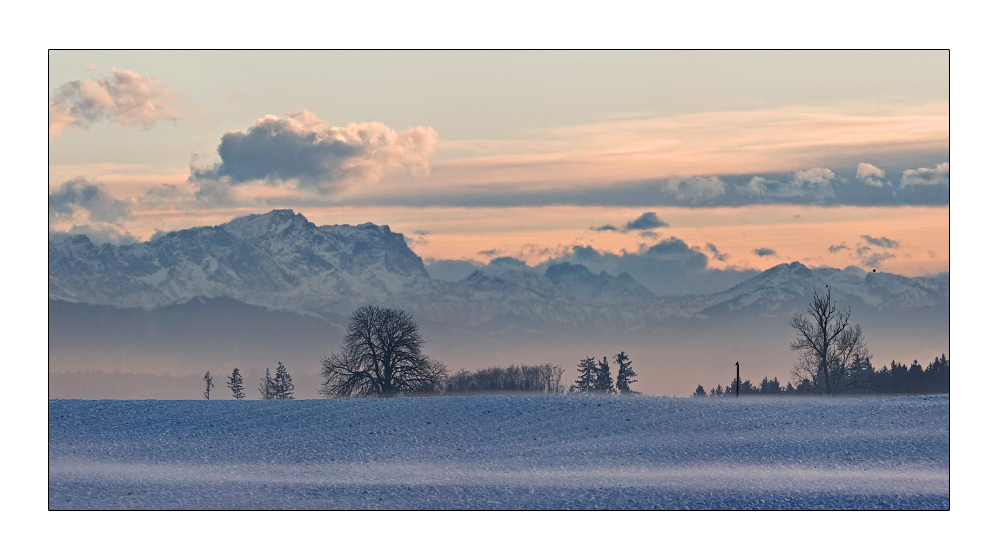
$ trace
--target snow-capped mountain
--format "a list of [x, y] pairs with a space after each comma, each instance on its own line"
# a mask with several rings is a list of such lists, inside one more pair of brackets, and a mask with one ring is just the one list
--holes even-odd
[[276, 210], [266, 214], [241, 217], [220, 226], [200, 227], [169, 233], [146, 242], [129, 245], [93, 245], [84, 235], [49, 242], [49, 299], [122, 308], [152, 309], [201, 297], [224, 297], [267, 308], [345, 314], [364, 302], [401, 307], [433, 320], [467, 327], [501, 320], [563, 324], [639, 325], [671, 318], [715, 317], [734, 313], [786, 317], [793, 310], [802, 311], [813, 293], [828, 286], [843, 305], [881, 311], [902, 311], [927, 308], [948, 309], [948, 276], [909, 278], [887, 273], [854, 274], [834, 268], [808, 268], [800, 263], [780, 264], [723, 292], [705, 296], [658, 297], [627, 274], [594, 273], [582, 265], [556, 263], [543, 272], [512, 259], [499, 259], [457, 283], [431, 279], [420, 258], [406, 244], [402, 235], [375, 224], [318, 226], [290, 210]]
[[261, 306], [302, 310], [331, 309], [339, 305], [382, 301], [394, 295], [426, 292], [432, 283], [419, 257], [408, 248], [400, 234], [370, 223], [357, 226], [317, 226], [290, 210], [276, 210], [267, 214], [245, 216], [219, 226], [201, 227], [173, 232], [140, 244], [95, 246], [83, 235], [49, 243], [49, 298], [93, 304], [150, 309], [199, 297], [226, 297]]
[[751, 312], [756, 314], [786, 316], [790, 308], [802, 310], [815, 292], [821, 293], [828, 287], [837, 302], [845, 306], [885, 311], [908, 311], [921, 308], [940, 307], [946, 309], [949, 304], [949, 285], [948, 276], [925, 278], [909, 278], [893, 274], [872, 272], [862, 276], [842, 270], [830, 268], [809, 268], [798, 262], [776, 266], [725, 291], [688, 302], [688, 309], [697, 309], [696, 314], [713, 315], [736, 312]]

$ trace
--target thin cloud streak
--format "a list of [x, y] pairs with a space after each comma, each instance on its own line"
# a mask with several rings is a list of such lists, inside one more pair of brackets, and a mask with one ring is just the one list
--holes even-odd
[[855, 157], [861, 161], [871, 152], [946, 152], [949, 146], [948, 104], [932, 104], [878, 112], [868, 108], [868, 115], [858, 109], [790, 107], [772, 110], [701, 113], [573, 126], [544, 131], [539, 137], [522, 141], [440, 142], [441, 151], [462, 150], [490, 155], [433, 162], [432, 182], [437, 188], [499, 184], [509, 187], [520, 184], [555, 185], [563, 184], [588, 185], [611, 181], [636, 181], [660, 177], [785, 172], [813, 168], [834, 157]]

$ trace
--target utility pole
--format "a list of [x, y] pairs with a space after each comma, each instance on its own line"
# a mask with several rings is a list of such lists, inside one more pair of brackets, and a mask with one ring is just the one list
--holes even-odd
[[739, 362], [737, 361], [735, 365], [736, 365], [736, 397], [740, 396], [739, 395], [739, 387], [741, 383], [740, 379], [739, 368]]

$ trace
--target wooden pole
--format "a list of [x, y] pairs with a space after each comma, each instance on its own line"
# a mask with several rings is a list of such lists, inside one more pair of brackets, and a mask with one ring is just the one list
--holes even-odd
[[739, 362], [737, 361], [735, 365], [737, 370], [736, 377], [736, 397], [740, 396], [739, 395], [739, 387], [741, 383], [740, 379], [739, 368]]

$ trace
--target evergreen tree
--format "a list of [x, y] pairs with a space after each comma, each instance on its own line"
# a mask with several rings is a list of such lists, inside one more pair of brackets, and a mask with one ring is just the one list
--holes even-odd
[[265, 378], [262, 379], [259, 388], [260, 395], [263, 400], [270, 400], [275, 398], [275, 390], [274, 381], [270, 373], [269, 368], [266, 368], [265, 373]]
[[928, 392], [938, 394], [949, 393], [949, 361], [944, 353], [939, 357], [935, 358], [933, 362], [926, 368], [925, 373], [928, 390]]
[[274, 387], [273, 396], [274, 399], [293, 399], [293, 393], [294, 387], [291, 378], [282, 362], [278, 362], [273, 382]]
[[206, 383], [206, 388], [204, 392], [205, 399], [208, 400], [210, 399], [210, 391], [214, 386], [213, 379], [210, 375], [210, 372], [206, 372], [205, 376], [203, 378]]
[[597, 393], [608, 394], [612, 394], [614, 391], [614, 387], [609, 364], [606, 355], [598, 364], [597, 370], [593, 386], [593, 391]]
[[232, 391], [235, 399], [243, 399], [245, 395], [243, 388], [243, 380], [238, 368], [234, 368], [230, 377], [227, 381], [227, 385]]
[[707, 394], [704, 389], [702, 385], [699, 384], [693, 394], [694, 397], [703, 397], [707, 396]]
[[581, 393], [586, 394], [593, 390], [597, 368], [594, 358], [585, 357], [580, 363], [576, 370], [581, 374], [575, 384], [570, 389], [570, 393]]
[[615, 356], [615, 361], [619, 366], [616, 382], [616, 387], [619, 393], [623, 395], [632, 393], [629, 385], [634, 382], [637, 375], [632, 368], [631, 362], [623, 351]]

